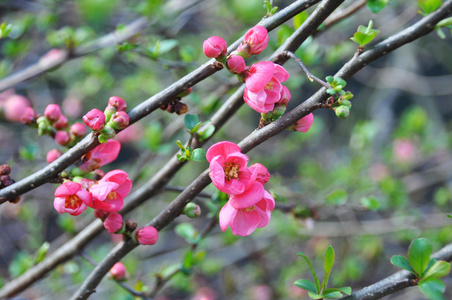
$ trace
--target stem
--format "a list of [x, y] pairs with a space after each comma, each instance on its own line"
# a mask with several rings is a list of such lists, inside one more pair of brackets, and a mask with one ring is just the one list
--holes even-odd
[[306, 73], [307, 77], [311, 82], [314, 81], [318, 82], [319, 83], [323, 86], [328, 89], [332, 88], [331, 87], [328, 83], [320, 79], [311, 73], [309, 71], [301, 61], [301, 59], [297, 57], [294, 53], [289, 51], [285, 51], [284, 54], [289, 57], [293, 59], [298, 63], [302, 70]]

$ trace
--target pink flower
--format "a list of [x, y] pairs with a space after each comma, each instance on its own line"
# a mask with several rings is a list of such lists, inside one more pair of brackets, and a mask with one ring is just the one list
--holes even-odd
[[13, 122], [19, 122], [27, 107], [31, 106], [30, 105], [30, 101], [25, 97], [21, 95], [15, 94], [9, 96], [4, 100], [3, 107], [3, 112], [6, 120]]
[[63, 100], [62, 107], [63, 110], [66, 115], [74, 119], [76, 119], [82, 116], [83, 110], [83, 106], [81, 100], [78, 98], [73, 96], [69, 96]]
[[236, 195], [231, 195], [231, 200], [226, 203], [221, 210], [219, 216], [220, 227], [224, 231], [230, 226], [234, 235], [244, 236], [248, 236], [257, 228], [265, 227], [268, 223], [271, 217], [271, 212], [274, 208], [275, 202], [271, 194], [265, 191], [262, 199], [254, 205], [250, 207], [242, 209], [237, 209], [232, 206], [231, 201]]
[[104, 128], [105, 124], [105, 114], [99, 110], [97, 109], [93, 109], [83, 116], [83, 120], [86, 125], [93, 130], [98, 131]]
[[58, 150], [56, 149], [51, 149], [47, 154], [46, 159], [48, 163], [50, 163], [54, 161], [63, 154]]
[[115, 96], [113, 96], [109, 98], [108, 105], [109, 106], [115, 107], [117, 111], [125, 111], [127, 107], [126, 103], [122, 98]]
[[106, 218], [104, 221], [104, 226], [106, 230], [110, 233], [114, 233], [118, 231], [123, 228], [123, 219], [121, 215], [117, 213], [110, 213]]
[[127, 271], [123, 263], [119, 262], [116, 262], [110, 270], [109, 272], [112, 278], [117, 281], [123, 281], [127, 279], [128, 275]]
[[398, 139], [393, 142], [393, 157], [395, 161], [403, 163], [407, 163], [411, 162], [415, 159], [416, 155], [416, 145], [411, 141], [407, 139]]
[[239, 194], [244, 192], [252, 182], [252, 172], [247, 167], [248, 157], [240, 152], [241, 150], [239, 146], [231, 142], [224, 141], [212, 145], [208, 150], [206, 154], [207, 161], [210, 162], [210, 176], [215, 187], [221, 191], [230, 194]]
[[86, 132], [86, 126], [79, 122], [77, 122], [73, 124], [70, 129], [72, 133], [73, 133], [75, 137], [80, 138], [84, 136]]
[[311, 112], [310, 114], [302, 118], [296, 122], [293, 128], [295, 130], [301, 132], [307, 132], [311, 127], [313, 123], [314, 119], [313, 115]]
[[288, 79], [289, 75], [287, 71], [281, 66], [268, 61], [264, 61], [253, 65], [251, 67], [246, 73], [245, 84], [244, 101], [252, 108], [258, 112], [265, 113], [272, 111], [275, 105], [281, 98], [282, 85], [281, 83]]
[[80, 167], [84, 172], [90, 172], [101, 167], [102, 166], [107, 164], [115, 160], [119, 153], [121, 146], [119, 142], [114, 140], [108, 140], [107, 142], [96, 147], [88, 153], [82, 157], [83, 163]]
[[55, 135], [55, 140], [59, 145], [66, 146], [71, 140], [69, 132], [65, 131], [57, 131]]
[[153, 245], [157, 242], [159, 237], [158, 232], [156, 228], [152, 226], [147, 226], [137, 230], [135, 234], [135, 238], [137, 242], [143, 245]]
[[106, 211], [99, 209], [95, 209], [94, 212], [94, 216], [97, 218], [101, 219], [103, 221], [108, 217], [110, 213]]
[[66, 213], [76, 216], [82, 213], [87, 207], [86, 203], [89, 203], [91, 200], [91, 195], [86, 190], [82, 188], [80, 184], [70, 181], [66, 181], [55, 190], [54, 208], [61, 214]]
[[46, 108], [44, 112], [45, 117], [52, 123], [58, 121], [61, 115], [61, 110], [59, 105], [55, 104], [49, 104]]
[[26, 107], [21, 117], [20, 118], [20, 122], [24, 124], [29, 125], [37, 121], [38, 116], [35, 110], [31, 107]]
[[[261, 53], [267, 46], [269, 40], [268, 33], [267, 29], [264, 27], [260, 25], [256, 25], [246, 32], [243, 44], [248, 44], [249, 50], [248, 48], [248, 53], [251, 55], [256, 55]], [[239, 48], [238, 51], [240, 51]]]
[[122, 143], [135, 142], [139, 140], [143, 137], [145, 129], [143, 125], [140, 123], [135, 123], [131, 125], [130, 125], [126, 128], [117, 134], [115, 137], [116, 140]]
[[227, 51], [227, 44], [225, 40], [220, 37], [216, 36], [212, 36], [203, 42], [203, 51], [206, 56], [212, 58], [217, 58], [226, 55]]
[[253, 173], [255, 168], [257, 173], [256, 180], [256, 181], [260, 182], [263, 185], [268, 182], [271, 176], [266, 167], [259, 163], [252, 164], [249, 168]]
[[226, 62], [228, 69], [233, 73], [238, 74], [242, 73], [245, 69], [246, 66], [244, 58], [238, 55], [230, 55]]
[[110, 212], [116, 212], [122, 209], [124, 203], [124, 199], [128, 194], [132, 186], [132, 182], [128, 177], [127, 173], [121, 170], [114, 170], [109, 172], [100, 180], [95, 184], [90, 187], [90, 192], [92, 196], [91, 202], [89, 206], [95, 209], [101, 209]]
[[68, 125], [68, 119], [62, 114], [61, 114], [57, 122], [53, 124], [53, 127], [56, 129], [60, 130], [65, 129]]

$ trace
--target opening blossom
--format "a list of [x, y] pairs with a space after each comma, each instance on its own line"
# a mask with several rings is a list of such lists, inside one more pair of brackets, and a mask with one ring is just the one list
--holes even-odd
[[120, 142], [113, 140], [108, 140], [106, 143], [98, 145], [92, 150], [83, 156], [83, 164], [79, 167], [86, 172], [90, 172], [101, 167], [102, 166], [107, 164], [115, 160], [119, 153], [121, 146]]
[[266, 113], [273, 110], [276, 103], [284, 96], [286, 91], [283, 88], [282, 82], [286, 81], [289, 77], [289, 73], [281, 66], [269, 61], [263, 61], [252, 65], [248, 71], [246, 71], [245, 84], [244, 101], [253, 109], [260, 113]]
[[220, 37], [216, 36], [212, 36], [203, 42], [203, 51], [206, 56], [212, 58], [217, 58], [226, 55], [227, 51], [227, 44], [225, 40]]
[[110, 233], [114, 233], [123, 228], [123, 219], [121, 215], [117, 213], [111, 213], [105, 218], [104, 222], [104, 226], [106, 230]]
[[93, 130], [98, 131], [104, 128], [105, 124], [105, 114], [101, 111], [97, 109], [93, 109], [83, 116], [83, 120], [86, 125]]
[[87, 203], [90, 203], [91, 199], [90, 193], [86, 190], [79, 185], [81, 184], [70, 181], [66, 181], [55, 190], [54, 208], [61, 214], [66, 213], [76, 216], [80, 214], [87, 209]]
[[312, 113], [310, 113], [310, 114], [304, 117], [297, 121], [293, 127], [293, 130], [306, 133], [311, 127], [313, 123], [314, 119], [314, 117]]
[[268, 32], [266, 28], [260, 25], [256, 25], [247, 31], [245, 34], [243, 43], [238, 47], [236, 51], [241, 54], [246, 58], [252, 55], [257, 55], [261, 53], [267, 47], [269, 39]]
[[132, 182], [128, 177], [127, 173], [121, 170], [114, 170], [109, 172], [101, 179], [95, 184], [90, 187], [90, 193], [92, 196], [91, 202], [89, 206], [95, 209], [101, 209], [108, 212], [116, 212], [121, 210], [124, 204], [124, 199], [130, 191], [132, 186]]

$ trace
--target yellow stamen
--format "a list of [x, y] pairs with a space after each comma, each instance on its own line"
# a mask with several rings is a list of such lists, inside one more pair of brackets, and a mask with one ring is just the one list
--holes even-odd
[[107, 197], [109, 200], [116, 199], [117, 197], [117, 193], [113, 191], [114, 192], [110, 192], [107, 196]]
[[240, 165], [230, 162], [225, 163], [225, 164], [223, 168], [224, 170], [226, 181], [228, 181], [232, 179], [238, 179], [239, 173]]

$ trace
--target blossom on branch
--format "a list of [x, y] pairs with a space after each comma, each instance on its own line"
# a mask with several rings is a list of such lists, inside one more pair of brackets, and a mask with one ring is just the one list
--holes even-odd
[[227, 44], [225, 40], [220, 37], [216, 36], [212, 36], [203, 42], [203, 51], [206, 56], [210, 58], [218, 58], [222, 56], [225, 56], [227, 52]]
[[252, 55], [257, 55], [264, 51], [268, 44], [269, 39], [268, 32], [266, 28], [260, 25], [256, 25], [250, 29], [245, 33], [244, 40], [242, 44], [240, 44], [236, 51], [242, 56], [246, 58]]
[[83, 163], [79, 168], [86, 172], [90, 172], [101, 167], [102, 166], [114, 161], [117, 157], [121, 148], [120, 142], [113, 140], [109, 140], [105, 143], [99, 145], [82, 157]]
[[91, 195], [78, 183], [70, 181], [66, 181], [57, 188], [54, 194], [55, 197], [54, 202], [54, 207], [60, 214], [67, 213], [76, 216], [80, 214], [87, 209], [87, 203], [90, 203], [91, 199]]
[[95, 131], [98, 131], [104, 128], [106, 119], [105, 118], [105, 114], [101, 111], [97, 109], [93, 109], [83, 116], [83, 120], [86, 125], [90, 128]]
[[145, 226], [147, 227], [140, 228], [137, 230], [134, 236], [135, 240], [139, 243], [143, 245], [154, 245], [158, 240], [159, 236], [158, 232], [156, 228], [152, 226]]

